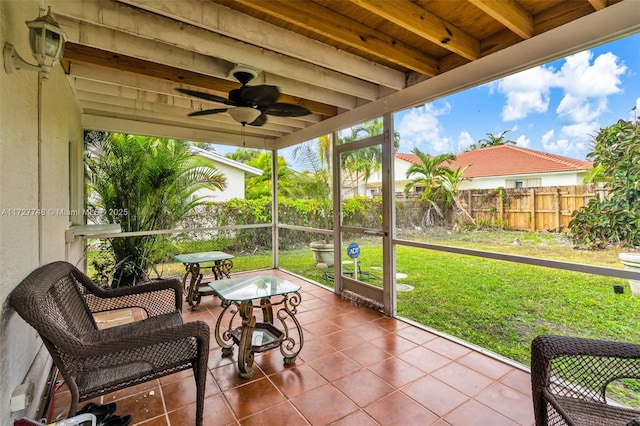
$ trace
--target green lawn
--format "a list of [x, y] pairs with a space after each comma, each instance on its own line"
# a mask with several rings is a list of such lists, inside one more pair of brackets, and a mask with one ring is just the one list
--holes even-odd
[[[408, 277], [397, 281], [415, 287], [412, 291], [398, 293], [398, 315], [460, 338], [527, 365], [530, 361], [530, 342], [537, 334], [550, 333], [635, 342], [640, 343], [640, 298], [632, 298], [627, 280], [446, 253], [401, 246], [397, 246], [397, 272], [407, 273]], [[553, 234], [483, 232], [454, 235], [433, 235], [423, 241], [440, 244], [460, 246], [522, 255], [620, 267], [617, 261], [618, 250], [591, 252], [573, 250], [564, 237]], [[280, 262], [282, 268], [328, 285], [322, 278], [323, 271], [316, 268], [310, 252], [302, 250], [280, 252]], [[362, 270], [378, 273], [375, 268], [382, 258], [381, 247], [361, 242], [362, 252]], [[614, 283], [625, 286], [625, 293], [620, 295], [613, 292]], [[517, 236], [522, 244], [514, 245], [513, 240]]]
[[[632, 298], [627, 280], [558, 270], [408, 247], [397, 246], [397, 271], [408, 275], [397, 282], [414, 286], [412, 291], [398, 293], [398, 315], [460, 338], [527, 365], [530, 357], [530, 341], [540, 333], [552, 333], [627, 341], [640, 343], [640, 298]], [[563, 235], [540, 233], [483, 232], [467, 232], [456, 234], [442, 232], [420, 235], [420, 241], [530, 256], [621, 267], [617, 260], [618, 250], [595, 252], [574, 250]], [[280, 251], [280, 267], [287, 270], [331, 287], [333, 283], [323, 279], [324, 270], [316, 268], [311, 252], [306, 248]], [[235, 254], [233, 272], [269, 268], [271, 264], [271, 251], [247, 255]], [[381, 246], [362, 239], [361, 267], [363, 271], [378, 275], [382, 257]], [[159, 266], [162, 276], [181, 276], [184, 270], [179, 263], [166, 263]], [[615, 294], [612, 288], [615, 283], [625, 286], [625, 294]], [[381, 280], [368, 280], [375, 285], [381, 285]], [[515, 238], [519, 239], [520, 244], [513, 244]], [[344, 265], [351, 270], [354, 265]]]

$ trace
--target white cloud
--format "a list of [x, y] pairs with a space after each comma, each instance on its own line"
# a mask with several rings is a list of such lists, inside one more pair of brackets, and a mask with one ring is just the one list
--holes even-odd
[[457, 152], [461, 152], [465, 150], [476, 141], [472, 138], [468, 131], [463, 131], [459, 134], [457, 144]]
[[[549, 108], [551, 91], [560, 89], [562, 97], [555, 110], [558, 118], [563, 124], [556, 136], [552, 130], [542, 136], [541, 142], [545, 151], [573, 157], [583, 157], [590, 150], [592, 141], [599, 128], [599, 118], [608, 108], [608, 97], [622, 91], [621, 76], [627, 72], [627, 68], [617, 56], [610, 52], [594, 57], [593, 51], [585, 51], [567, 57], [558, 71], [550, 67], [541, 66], [500, 80], [491, 86], [496, 91], [504, 95], [506, 99], [502, 114], [503, 121], [511, 121], [526, 118], [529, 114], [546, 112]], [[520, 137], [517, 142], [519, 146], [526, 141]], [[640, 111], [640, 97], [635, 103]]]
[[584, 158], [591, 149], [593, 139], [599, 130], [600, 127], [597, 121], [586, 123], [578, 123], [566, 125], [561, 128], [557, 139], [553, 130], [549, 131], [542, 136], [541, 141], [544, 151], [574, 158]]
[[621, 83], [620, 76], [626, 72], [626, 66], [618, 63], [618, 58], [610, 52], [600, 55], [594, 60], [592, 66], [593, 52], [585, 51], [568, 57], [558, 73], [559, 86], [564, 90], [565, 94], [555, 111], [562, 117], [566, 118], [575, 123], [583, 123], [595, 120], [607, 109], [607, 97], [621, 91]]
[[451, 110], [451, 105], [445, 101], [441, 108], [436, 107], [433, 103], [414, 108], [408, 111], [403, 116], [397, 128], [400, 133], [404, 146], [409, 150], [417, 147], [422, 151], [431, 154], [436, 154], [452, 152], [453, 143], [451, 139], [441, 135], [443, 130], [439, 121], [438, 117], [449, 114]]
[[629, 121], [633, 121], [637, 120], [640, 115], [640, 97], [636, 99], [635, 104], [629, 112]]
[[527, 148], [530, 144], [530, 140], [527, 136], [523, 135], [520, 135], [516, 140], [516, 145], [520, 147]]
[[555, 77], [554, 70], [539, 66], [505, 78], [496, 83], [497, 91], [505, 95], [507, 99], [502, 111], [502, 117], [504, 121], [511, 121], [524, 118], [529, 114], [533, 112], [543, 113], [547, 111], [550, 100], [550, 89], [554, 85]]
[[503, 121], [511, 121], [525, 118], [532, 113], [543, 113], [548, 110], [551, 90], [556, 88], [562, 90], [564, 94], [555, 112], [564, 120], [574, 123], [582, 123], [594, 121], [607, 109], [608, 96], [621, 92], [621, 76], [627, 71], [627, 67], [611, 52], [599, 55], [594, 61], [592, 51], [585, 51], [567, 57], [559, 71], [549, 67], [541, 66], [507, 77], [491, 85], [491, 89], [503, 94], [507, 98], [502, 113]]

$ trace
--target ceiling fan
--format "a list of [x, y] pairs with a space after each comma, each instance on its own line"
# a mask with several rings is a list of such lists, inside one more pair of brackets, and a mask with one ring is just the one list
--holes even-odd
[[267, 115], [286, 117], [295, 117], [307, 115], [311, 113], [307, 108], [295, 104], [276, 102], [281, 95], [278, 87], [271, 85], [246, 86], [257, 74], [256, 70], [243, 66], [238, 66], [232, 72], [234, 77], [241, 83], [241, 87], [230, 91], [227, 98], [199, 91], [181, 88], [175, 88], [181, 93], [203, 99], [228, 105], [228, 108], [216, 108], [191, 112], [187, 116], [201, 116], [228, 112], [232, 118], [243, 125], [262, 126], [267, 122]]

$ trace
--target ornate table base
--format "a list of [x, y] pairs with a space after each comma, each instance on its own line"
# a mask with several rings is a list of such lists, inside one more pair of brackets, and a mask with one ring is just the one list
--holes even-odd
[[[200, 287], [209, 282], [206, 278], [203, 282], [203, 275], [201, 272], [201, 267], [199, 263], [186, 263], [185, 266], [186, 271], [182, 281], [185, 294], [186, 300], [192, 310], [196, 310], [201, 302], [201, 296]], [[229, 259], [214, 261], [214, 263], [211, 267], [212, 275], [212, 279], [217, 280], [230, 277], [230, 272], [233, 267], [233, 261]]]
[[[253, 366], [254, 354], [277, 348], [279, 347], [284, 359], [284, 365], [294, 364], [304, 342], [301, 325], [295, 317], [301, 298], [298, 292], [260, 299], [260, 305], [254, 305], [252, 300], [237, 302], [229, 302], [223, 301], [223, 310], [216, 321], [215, 334], [216, 342], [221, 346], [223, 356], [233, 355], [234, 345], [238, 345], [238, 365], [241, 378], [251, 378], [254, 374]], [[257, 322], [254, 313], [254, 309], [262, 309], [262, 322]], [[279, 307], [276, 313], [278, 327], [274, 324], [273, 307]], [[238, 321], [237, 313], [241, 319], [241, 325], [237, 325]], [[275, 297], [281, 298], [276, 303], [272, 303]], [[222, 325], [226, 320], [226, 325]]]

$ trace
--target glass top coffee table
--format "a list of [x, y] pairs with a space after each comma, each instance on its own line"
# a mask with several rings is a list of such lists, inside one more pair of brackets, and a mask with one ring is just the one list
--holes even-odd
[[[203, 252], [174, 255], [173, 258], [182, 263], [185, 267], [185, 274], [182, 281], [186, 299], [192, 310], [196, 310], [201, 300], [201, 296], [206, 293], [200, 291], [200, 286], [212, 280], [219, 280], [225, 277], [228, 278], [233, 265], [233, 260], [234, 256], [220, 251], [212, 251], [208, 252]], [[213, 275], [204, 278], [202, 271], [210, 267]], [[205, 265], [210, 263], [210, 266]]]
[[[303, 344], [303, 334], [301, 326], [296, 318], [297, 308], [301, 301], [299, 291], [301, 287], [284, 279], [271, 275], [260, 275], [256, 276], [235, 278], [211, 282], [201, 290], [211, 290], [221, 299], [223, 308], [216, 321], [215, 332], [216, 341], [222, 348], [222, 356], [228, 356], [233, 353], [234, 345], [238, 345], [238, 364], [241, 378], [251, 378], [254, 373], [253, 366], [254, 354], [277, 348], [279, 348], [284, 358], [284, 365], [294, 364]], [[262, 321], [258, 323], [254, 312], [257, 309], [262, 311]]]

